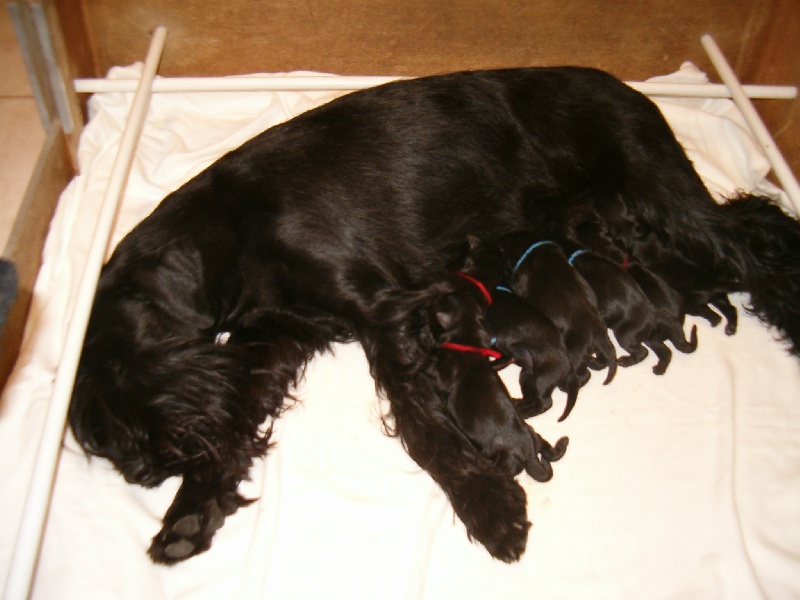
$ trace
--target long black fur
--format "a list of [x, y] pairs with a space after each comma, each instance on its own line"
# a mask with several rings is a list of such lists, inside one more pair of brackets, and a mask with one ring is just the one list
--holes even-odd
[[[152, 486], [173, 475], [184, 481], [149, 551], [155, 562], [172, 563], [206, 550], [225, 517], [247, 502], [237, 491], [254, 458], [269, 450], [271, 422], [285, 406], [287, 395], [307, 362], [339, 339], [362, 343], [378, 388], [390, 399], [392, 428], [410, 454], [444, 490], [470, 536], [500, 560], [516, 561], [525, 548], [528, 525], [525, 493], [512, 477], [480, 455], [454, 422], [428, 371], [434, 352], [428, 306], [432, 285], [457, 262], [458, 247], [469, 233], [489, 240], [547, 221], [547, 206], [577, 206], [603, 224], [610, 240], [656, 271], [675, 257], [713, 273], [721, 291], [749, 292], [753, 312], [784, 334], [796, 355], [800, 350], [800, 226], [766, 199], [750, 197], [718, 205], [706, 190], [656, 107], [645, 97], [603, 72], [580, 68], [530, 68], [453, 74], [392, 83], [346, 96], [271, 128], [223, 157], [170, 195], [118, 245], [101, 274], [69, 415], [73, 435], [89, 454], [108, 458], [129, 482]], [[609, 204], [618, 197], [636, 226], [626, 229]]]

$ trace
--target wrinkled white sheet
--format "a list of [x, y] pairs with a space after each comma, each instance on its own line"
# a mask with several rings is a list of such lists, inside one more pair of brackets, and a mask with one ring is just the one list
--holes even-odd
[[[554, 409], [531, 422], [551, 442], [567, 434], [571, 445], [548, 484], [520, 478], [528, 493], [531, 529], [527, 552], [517, 565], [494, 561], [481, 546], [470, 543], [439, 487], [381, 430], [379, 401], [359, 345], [341, 345], [313, 362], [297, 394], [303, 401], [278, 420], [274, 438], [278, 444], [265, 461], [257, 461], [243, 491], [260, 500], [227, 520], [208, 552], [171, 568], [152, 565], [145, 552], [176, 489], [176, 480], [151, 491], [128, 485], [102, 460], [87, 461], [67, 434], [33, 591], [35, 599], [252, 599], [289, 600], [328, 598], [401, 600], [488, 599], [787, 599], [800, 597], [800, 365], [764, 325], [741, 311], [739, 332], [731, 338], [698, 318], [699, 348], [693, 355], [676, 354], [665, 376], [651, 373], [654, 357], [620, 372], [608, 387], [596, 376], [581, 392], [576, 409], [564, 423], [556, 423], [565, 399], [557, 392]], [[81, 173], [64, 192], [52, 224], [20, 362], [0, 404], [0, 583], [4, 581], [74, 293], [132, 94], [107, 94], [91, 99], [91, 117], [80, 142]], [[334, 97], [334, 93], [253, 93], [156, 94], [139, 146], [114, 242], [151, 211], [160, 199], [223, 154], [264, 129]], [[768, 166], [730, 101], [722, 100], [662, 100], [660, 106], [713, 193], [728, 193], [761, 185]], [[670, 79], [693, 80], [705, 77], [688, 63]], [[518, 391], [513, 366], [503, 373], [513, 394]], [[136, 66], [113, 71], [115, 77], [136, 76]]]

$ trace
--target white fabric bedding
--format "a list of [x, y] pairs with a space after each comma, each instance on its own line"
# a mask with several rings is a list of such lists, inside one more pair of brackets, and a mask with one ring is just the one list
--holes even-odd
[[[699, 346], [694, 355], [676, 353], [665, 376], [650, 372], [656, 357], [620, 372], [609, 386], [596, 376], [581, 392], [572, 416], [558, 424], [565, 397], [556, 391], [554, 409], [530, 421], [550, 442], [569, 435], [570, 445], [549, 483], [537, 483], [522, 474], [532, 525], [527, 550], [519, 563], [510, 565], [493, 560], [481, 546], [470, 543], [439, 487], [404, 453], [399, 441], [382, 434], [379, 401], [359, 345], [342, 345], [313, 361], [297, 394], [303, 401], [279, 418], [269, 459], [256, 462], [243, 493], [260, 499], [228, 519], [209, 551], [172, 568], [152, 565], [145, 552], [178, 485], [175, 480], [151, 491], [127, 484], [103, 460], [88, 461], [67, 434], [32, 596], [37, 599], [254, 599], [291, 600], [327, 598], [400, 600], [573, 599], [788, 599], [800, 597], [800, 364], [762, 323], [740, 310], [739, 332], [733, 337], [691, 316], [686, 325], [698, 324]], [[0, 584], [5, 579], [42, 423], [85, 254], [132, 95], [104, 94], [91, 99], [91, 117], [79, 144], [81, 173], [62, 194], [48, 240], [21, 358], [0, 405]], [[220, 156], [267, 127], [332, 98], [338, 93], [242, 93], [162, 94], [154, 96], [113, 241], [118, 240], [163, 197]], [[763, 187], [768, 165], [729, 100], [663, 100], [658, 102], [710, 189], [717, 194]], [[670, 79], [695, 80], [705, 77], [688, 63]], [[519, 393], [513, 366], [502, 374], [513, 394]], [[113, 70], [114, 77], [137, 76], [137, 66]]]

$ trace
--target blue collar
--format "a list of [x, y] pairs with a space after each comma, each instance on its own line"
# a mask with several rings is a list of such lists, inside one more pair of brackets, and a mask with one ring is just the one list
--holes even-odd
[[535, 243], [530, 246], [520, 257], [515, 265], [512, 270], [512, 275], [520, 266], [533, 250], [543, 245], [550, 244], [556, 245], [554, 241], [544, 240]]
[[568, 259], [569, 264], [572, 265], [575, 259], [579, 256], [583, 254], [588, 252], [588, 250], [586, 249], [579, 249], [572, 253]]

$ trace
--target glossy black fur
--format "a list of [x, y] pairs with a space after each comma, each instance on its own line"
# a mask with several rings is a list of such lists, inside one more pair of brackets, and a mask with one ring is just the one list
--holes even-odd
[[[658, 327], [657, 336], [668, 341], [678, 350], [685, 353], [693, 353], [697, 346], [697, 329], [694, 325], [687, 341], [683, 327], [686, 313], [683, 299], [680, 294], [666, 283], [662, 278], [635, 261], [627, 261], [624, 265], [624, 271], [636, 282], [655, 308]], [[658, 374], [663, 374], [669, 362], [669, 359], [653, 369]]]
[[508, 288], [502, 287], [495, 290], [494, 301], [486, 316], [486, 328], [495, 340], [494, 346], [506, 357], [511, 358], [520, 369], [519, 382], [522, 395], [516, 406], [523, 418], [529, 418], [545, 412], [552, 406], [552, 391], [560, 385], [569, 388], [569, 394], [577, 396], [580, 385], [574, 372], [560, 331], [541, 311], [515, 294]]
[[673, 260], [669, 265], [662, 267], [661, 274], [666, 283], [680, 294], [683, 306], [683, 311], [687, 314], [701, 317], [705, 319], [713, 326], [719, 325], [724, 317], [726, 322], [724, 330], [727, 335], [734, 335], [738, 326], [738, 313], [736, 307], [731, 304], [725, 287], [718, 287], [713, 276], [707, 271], [682, 261]]
[[[690, 342], [685, 339], [682, 328], [683, 320], [668, 310], [660, 310], [647, 295], [626, 269], [606, 257], [565, 240], [560, 242], [561, 247], [568, 253], [570, 262], [587, 282], [595, 293], [600, 314], [606, 324], [613, 332], [618, 343], [629, 354], [618, 358], [618, 363], [625, 368], [645, 360], [649, 347], [659, 359], [652, 372], [659, 375], [664, 374], [672, 358], [672, 352], [664, 342], [669, 340], [676, 344], [676, 349], [686, 352], [693, 352], [697, 345], [697, 329], [693, 326]], [[670, 297], [669, 293], [661, 295]]]
[[[800, 340], [800, 226], [759, 198], [718, 208], [701, 183], [656, 107], [646, 98], [605, 73], [582, 68], [543, 68], [464, 73], [397, 82], [348, 95], [268, 130], [223, 157], [168, 196], [120, 242], [101, 274], [69, 414], [73, 435], [88, 453], [109, 459], [129, 482], [151, 486], [177, 475], [184, 481], [149, 551], [155, 561], [172, 564], [205, 550], [224, 519], [248, 501], [236, 491], [254, 459], [269, 450], [271, 422], [286, 405], [286, 395], [308, 361], [338, 340], [357, 340], [364, 348], [376, 383], [392, 405], [387, 420], [409, 453], [443, 489], [469, 536], [500, 560], [517, 561], [525, 546], [528, 520], [525, 494], [512, 476], [482, 456], [456, 424], [429, 370], [436, 350], [429, 308], [439, 293], [433, 288], [457, 262], [458, 249], [469, 233], [489, 240], [548, 221], [547, 207], [576, 205], [602, 223], [615, 243], [655, 269], [678, 257], [714, 274], [722, 291], [749, 291], [755, 313], [789, 337], [796, 354]], [[619, 197], [636, 228], [626, 230], [608, 205]]]
[[[514, 476], [524, 470], [536, 481], [547, 481], [554, 475], [550, 463], [561, 458], [569, 440], [561, 438], [554, 449], [520, 417], [505, 386], [487, 357], [477, 351], [491, 349], [491, 337], [484, 325], [484, 316], [493, 304], [492, 291], [503, 274], [503, 256], [498, 246], [470, 237], [470, 253], [465, 264], [458, 273], [449, 275], [448, 281], [453, 291], [440, 296], [432, 305], [434, 328], [433, 333], [439, 347], [435, 355], [435, 366], [432, 373], [437, 382], [439, 395], [446, 399], [446, 404], [459, 427], [475, 446], [480, 454], [502, 470]], [[448, 343], [456, 344], [455, 348], [442, 345]]]
[[[512, 291], [542, 312], [558, 329], [562, 336], [572, 369], [582, 385], [589, 379], [589, 367], [596, 370], [607, 368], [606, 385], [613, 379], [617, 366], [616, 351], [609, 337], [607, 327], [601, 317], [594, 291], [569, 263], [567, 257], [556, 242], [543, 239], [533, 232], [518, 232], [503, 237], [499, 242], [505, 253], [509, 272], [509, 286]], [[564, 420], [575, 406], [576, 395], [568, 395], [567, 404], [559, 420]], [[542, 244], [532, 250], [533, 244]]]

